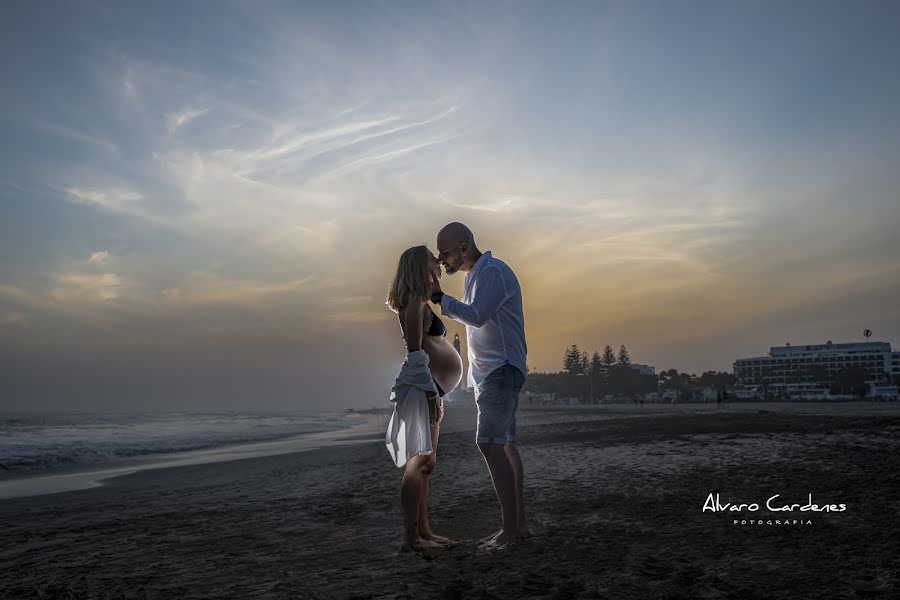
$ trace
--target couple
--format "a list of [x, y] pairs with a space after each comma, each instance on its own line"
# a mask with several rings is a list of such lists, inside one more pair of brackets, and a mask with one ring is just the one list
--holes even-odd
[[[471, 229], [456, 221], [443, 227], [437, 235], [437, 258], [423, 245], [408, 248], [402, 255], [385, 304], [398, 315], [408, 354], [392, 390], [393, 412], [385, 441], [397, 467], [405, 467], [401, 488], [401, 503], [404, 514], [405, 538], [402, 550], [415, 550], [445, 546], [453, 542], [430, 531], [427, 506], [430, 475], [433, 471], [440, 424], [444, 413], [443, 396], [459, 386], [462, 375], [462, 361], [446, 336], [446, 327], [427, 302], [440, 306], [441, 314], [466, 325], [468, 363], [468, 382], [473, 388], [477, 409], [476, 442], [488, 467], [501, 508], [503, 522], [499, 531], [481, 540], [485, 548], [498, 548], [529, 536], [524, 516], [522, 463], [515, 443], [518, 396], [527, 374], [525, 338], [521, 288], [513, 271], [502, 261], [477, 248]], [[466, 271], [463, 298], [458, 300], [440, 290], [441, 264], [448, 274]]]

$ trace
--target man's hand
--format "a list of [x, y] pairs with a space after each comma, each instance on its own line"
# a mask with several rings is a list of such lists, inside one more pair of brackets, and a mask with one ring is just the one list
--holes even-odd
[[433, 271], [431, 274], [433, 286], [432, 291], [431, 301], [436, 304], [440, 302], [435, 301], [436, 296], [438, 299], [443, 292], [440, 286], [440, 281]]

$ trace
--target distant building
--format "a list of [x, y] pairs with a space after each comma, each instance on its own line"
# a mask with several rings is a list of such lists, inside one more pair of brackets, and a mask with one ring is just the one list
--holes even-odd
[[713, 386], [704, 386], [699, 389], [699, 396], [704, 402], [708, 402], [715, 401], [720, 397], [721, 391]]
[[556, 403], [556, 393], [541, 393], [522, 391], [519, 397], [519, 404], [526, 405], [549, 406]]
[[833, 343], [829, 340], [826, 344], [771, 347], [768, 355], [737, 359], [733, 366], [737, 386], [746, 389], [756, 388], [761, 392], [765, 386], [771, 395], [804, 398], [813, 398], [827, 396], [830, 388], [837, 380], [839, 372], [856, 366], [866, 372], [866, 382], [871, 389], [886, 389], [900, 374], [900, 352], [892, 351], [890, 344], [883, 342]]
[[627, 366], [633, 369], [638, 370], [640, 374], [645, 375], [656, 375], [654, 367], [648, 365], [635, 363], [632, 363]]

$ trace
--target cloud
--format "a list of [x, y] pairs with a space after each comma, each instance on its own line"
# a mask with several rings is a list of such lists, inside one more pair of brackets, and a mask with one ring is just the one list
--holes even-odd
[[109, 252], [105, 250], [101, 251], [93, 252], [88, 259], [89, 263], [101, 264], [105, 264], [108, 260], [110, 256]]
[[267, 282], [224, 278], [211, 273], [194, 271], [185, 275], [183, 281], [179, 286], [162, 290], [161, 295], [165, 304], [173, 305], [204, 304], [223, 304], [253, 306], [260, 306], [275, 295], [297, 292], [313, 282], [313, 278], [309, 276], [287, 281]]
[[5, 284], [0, 284], [0, 295], [2, 295], [13, 298], [25, 298], [29, 297], [29, 293], [21, 287], [13, 285]]
[[32, 123], [35, 127], [59, 137], [70, 139], [92, 146], [104, 149], [109, 153], [118, 154], [120, 151], [118, 146], [110, 140], [93, 134], [78, 130], [74, 127], [39, 120]]
[[86, 273], [74, 271], [56, 273], [54, 277], [54, 284], [48, 292], [49, 298], [54, 302], [61, 304], [66, 304], [86, 302], [99, 302], [103, 303], [116, 300], [122, 296], [128, 289], [136, 287], [136, 283], [125, 279], [115, 273]]
[[0, 312], [0, 326], [24, 325], [27, 321], [27, 318], [25, 314], [20, 312]]
[[375, 301], [375, 297], [370, 295], [363, 296], [355, 296], [341, 297], [336, 299], [335, 302], [342, 304], [359, 304], [366, 305], [371, 303]]
[[391, 320], [392, 316], [390, 312], [386, 310], [380, 310], [378, 311], [347, 311], [328, 314], [326, 318], [331, 326], [336, 327], [371, 324], [378, 324], [387, 322]]
[[169, 134], [172, 135], [181, 127], [194, 120], [210, 112], [213, 108], [209, 107], [208, 108], [198, 109], [186, 108], [180, 111], [168, 114], [167, 119], [169, 123]]
[[63, 192], [72, 203], [93, 207], [98, 207], [119, 214], [131, 216], [147, 222], [168, 227], [173, 227], [173, 221], [167, 217], [155, 214], [151, 203], [145, 202], [146, 198], [142, 193], [130, 189], [112, 187], [108, 188], [96, 187], [50, 186], [54, 189]]
[[387, 162], [397, 158], [437, 144], [441, 144], [464, 135], [460, 133], [433, 139], [410, 145], [383, 151], [377, 151], [353, 160], [328, 171], [317, 175], [312, 179], [315, 181], [321, 181], [329, 179], [339, 175], [345, 175], [350, 172], [365, 167]]

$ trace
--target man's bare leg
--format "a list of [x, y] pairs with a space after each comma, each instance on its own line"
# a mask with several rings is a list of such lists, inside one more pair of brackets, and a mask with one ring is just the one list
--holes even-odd
[[[520, 456], [515, 442], [507, 442], [504, 449], [508, 458], [513, 471], [516, 494], [516, 506], [518, 529], [520, 535], [524, 538], [530, 537], [531, 534], [527, 527], [524, 509], [523, 482], [524, 478], [524, 472]], [[484, 543], [489, 541], [498, 536], [503, 530], [501, 529], [479, 540], [479, 543]]]
[[478, 445], [486, 461], [501, 506], [502, 520], [502, 529], [488, 541], [493, 545], [502, 545], [521, 538], [518, 528], [517, 503], [514, 473], [509, 458], [501, 444], [483, 443]]
[[517, 505], [517, 522], [519, 533], [524, 537], [529, 537], [531, 534], [527, 527], [524, 506], [523, 482], [524, 478], [524, 472], [521, 459], [515, 442], [510, 441], [503, 447], [510, 462], [514, 475]]

